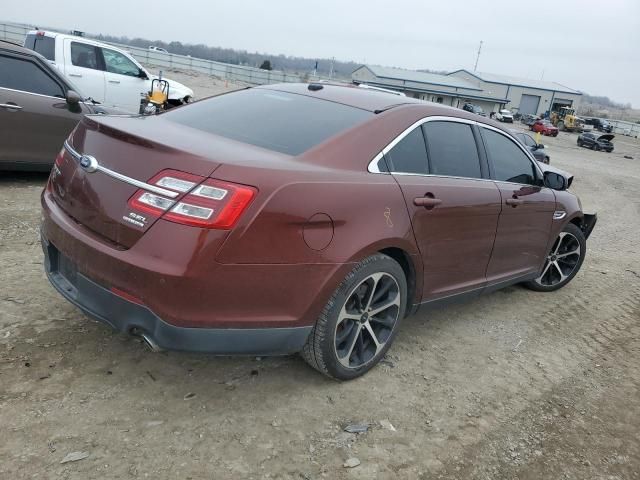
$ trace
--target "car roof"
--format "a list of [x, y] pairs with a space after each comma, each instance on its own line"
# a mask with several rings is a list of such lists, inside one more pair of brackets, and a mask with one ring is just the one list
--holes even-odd
[[78, 40], [91, 45], [100, 47], [103, 46], [108, 46], [109, 49], [112, 49], [130, 56], [130, 53], [123, 49], [108, 43], [95, 40], [82, 36], [75, 35], [69, 34], [46, 30], [32, 30], [27, 33], [27, 35], [32, 35], [41, 32], [41, 36], [43, 34], [48, 37], [56, 37], [72, 39]]
[[4, 50], [12, 51], [22, 53], [37, 53], [33, 51], [16, 43], [11, 42], [4, 40], [0, 40], [0, 47]]
[[[371, 89], [358, 88], [357, 86], [352, 84], [324, 83], [311, 84], [299, 83], [287, 83], [256, 87], [255, 88], [275, 90], [302, 95], [334, 102], [373, 112], [380, 112], [399, 105], [412, 104], [426, 105], [429, 103], [422, 100], [400, 96], [389, 93]], [[311, 89], [309, 85], [316, 85], [316, 89]], [[459, 112], [461, 110], [453, 109]]]

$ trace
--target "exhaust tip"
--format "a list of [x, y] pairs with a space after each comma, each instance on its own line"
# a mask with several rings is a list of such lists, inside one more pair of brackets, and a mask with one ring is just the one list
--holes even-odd
[[131, 329], [131, 334], [138, 337], [142, 338], [144, 344], [153, 352], [162, 352], [163, 350], [154, 340], [148, 333], [137, 328]]

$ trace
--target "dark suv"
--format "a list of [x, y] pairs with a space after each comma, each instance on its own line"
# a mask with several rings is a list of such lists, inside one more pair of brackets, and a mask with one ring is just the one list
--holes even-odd
[[594, 129], [598, 130], [598, 131], [606, 133], [610, 133], [613, 131], [613, 127], [608, 121], [596, 118], [589, 118], [584, 121], [588, 125], [593, 125]]
[[476, 105], [468, 103], [465, 103], [462, 109], [469, 112], [485, 117], [487, 116], [486, 114], [482, 108]]
[[98, 104], [84, 98], [74, 86], [40, 54], [11, 42], [0, 41], [0, 133], [0, 170], [8, 169], [25, 170], [49, 170], [65, 139], [86, 113], [114, 113], [113, 109], [108, 110]]
[[579, 135], [577, 141], [577, 145], [581, 147], [583, 146], [592, 149], [596, 151], [603, 150], [609, 153], [613, 151], [614, 147], [613, 143], [611, 141], [615, 136], [611, 134], [600, 135], [592, 133], [584, 133]]

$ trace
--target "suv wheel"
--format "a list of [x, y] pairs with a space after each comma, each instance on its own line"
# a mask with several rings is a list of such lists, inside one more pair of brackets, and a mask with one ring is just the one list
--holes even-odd
[[547, 292], [553, 291], [563, 287], [577, 274], [584, 260], [586, 252], [586, 242], [584, 234], [580, 228], [574, 224], [568, 223], [559, 234], [548, 255], [540, 275], [535, 279], [524, 284], [529, 288], [533, 290]]
[[303, 357], [311, 366], [327, 376], [340, 380], [348, 380], [361, 376], [378, 363], [390, 346], [398, 329], [399, 324], [405, 313], [407, 297], [407, 285], [404, 271], [396, 261], [384, 254], [377, 254], [367, 258], [358, 264], [346, 277], [329, 300], [314, 327], [302, 352]]

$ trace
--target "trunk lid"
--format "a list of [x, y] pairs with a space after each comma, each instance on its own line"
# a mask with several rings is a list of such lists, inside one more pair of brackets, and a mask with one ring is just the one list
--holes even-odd
[[[51, 175], [49, 189], [54, 200], [64, 211], [78, 223], [117, 248], [128, 249], [159, 219], [157, 215], [134, 211], [127, 202], [139, 189], [135, 182], [151, 183], [151, 179], [167, 168], [207, 178], [223, 161], [244, 161], [250, 156], [255, 159], [251, 148], [247, 149], [245, 145], [165, 120], [162, 116], [100, 116], [86, 116], [67, 141], [70, 148], [63, 150], [57, 160]], [[91, 171], [95, 165], [80, 155], [95, 157], [100, 169]], [[177, 194], [174, 200], [182, 198], [183, 194]]]

